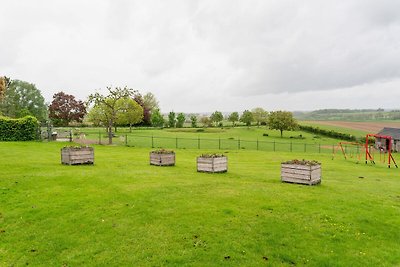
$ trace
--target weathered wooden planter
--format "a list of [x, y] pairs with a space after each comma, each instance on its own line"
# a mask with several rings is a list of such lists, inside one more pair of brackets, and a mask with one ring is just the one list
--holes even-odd
[[197, 157], [197, 171], [200, 172], [205, 172], [216, 173], [227, 172], [228, 167], [227, 166], [227, 157], [222, 155], [203, 155], [199, 157]]
[[64, 164], [70, 165], [89, 164], [94, 164], [94, 148], [92, 147], [65, 147], [61, 149], [61, 163]]
[[172, 151], [163, 150], [160, 150], [156, 151], [151, 151], [150, 154], [150, 165], [165, 166], [174, 166], [175, 164], [175, 153]]
[[299, 161], [293, 160], [295, 161], [285, 162], [281, 164], [281, 182], [295, 183], [302, 184], [313, 185], [321, 183], [321, 166], [318, 162], [303, 161]]

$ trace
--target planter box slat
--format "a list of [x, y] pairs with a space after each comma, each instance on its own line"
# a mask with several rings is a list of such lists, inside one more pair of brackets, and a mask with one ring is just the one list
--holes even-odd
[[64, 164], [70, 165], [89, 164], [94, 164], [94, 150], [92, 147], [72, 148], [66, 147], [61, 149], [61, 163]]
[[175, 164], [175, 153], [170, 153], [166, 154], [150, 152], [150, 165], [163, 166], [174, 166]]
[[285, 164], [281, 164], [281, 181], [284, 182], [304, 184], [312, 185], [321, 183], [321, 166], [319, 165], [308, 166], [308, 165]]
[[198, 157], [197, 160], [197, 171], [200, 172], [208, 172], [212, 173], [223, 172], [227, 172], [227, 157], [220, 157], [210, 158], [202, 157]]

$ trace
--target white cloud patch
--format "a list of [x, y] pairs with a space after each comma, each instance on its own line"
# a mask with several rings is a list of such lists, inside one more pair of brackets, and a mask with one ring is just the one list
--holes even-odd
[[[111, 85], [116, 86], [127, 85], [145, 92], [150, 90], [158, 97], [164, 110], [189, 111], [238, 110], [260, 106], [293, 110], [332, 107], [396, 107], [391, 98], [381, 98], [378, 103], [369, 100], [382, 88], [397, 94], [400, 76], [400, 18], [397, 13], [400, 8], [400, 2], [395, 0], [371, 1], [353, 0], [341, 2], [336, 1], [254, 0], [189, 1], [185, 0], [165, 1], [160, 0], [142, 1], [97, 1], [25, 0], [15, 1], [7, 0], [2, 2], [2, 8], [7, 11], [0, 18], [0, 35], [5, 36], [0, 43], [0, 73], [35, 83], [48, 100], [61, 89], [82, 99], [95, 90]], [[319, 103], [308, 100], [310, 94], [319, 99]], [[360, 102], [354, 95], [360, 95], [366, 100]]]

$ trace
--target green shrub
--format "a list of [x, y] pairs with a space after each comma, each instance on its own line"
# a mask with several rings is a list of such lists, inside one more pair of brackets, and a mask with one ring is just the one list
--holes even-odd
[[38, 120], [32, 116], [27, 116], [17, 119], [13, 119], [6, 117], [0, 117], [0, 141], [21, 141], [36, 140], [38, 132], [39, 124]]
[[337, 132], [332, 130], [327, 130], [316, 127], [309, 126], [299, 125], [300, 130], [312, 133], [329, 137], [337, 139], [352, 141], [356, 141], [356, 137], [352, 135], [344, 133]]

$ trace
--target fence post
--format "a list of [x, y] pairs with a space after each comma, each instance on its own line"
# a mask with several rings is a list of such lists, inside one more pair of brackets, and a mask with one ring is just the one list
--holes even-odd
[[240, 138], [238, 138], [238, 148], [240, 151]]
[[275, 145], [276, 142], [274, 140], [273, 145], [273, 150], [275, 153], [276, 149], [276, 143]]
[[127, 132], [125, 135], [125, 146], [129, 145], [128, 144], [128, 141]]
[[178, 149], [178, 137], [176, 137], [176, 149]]
[[259, 141], [257, 137], [256, 145], [257, 143], [256, 150], [259, 150]]
[[151, 139], [152, 148], [154, 148], [154, 137], [152, 134]]
[[70, 130], [69, 135], [69, 142], [72, 142], [72, 130]]
[[101, 144], [101, 130], [99, 130], [99, 144]]
[[221, 150], [221, 140], [219, 136], [219, 150]]

